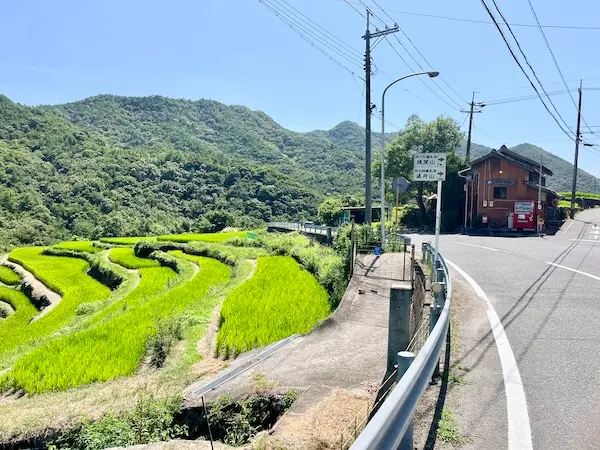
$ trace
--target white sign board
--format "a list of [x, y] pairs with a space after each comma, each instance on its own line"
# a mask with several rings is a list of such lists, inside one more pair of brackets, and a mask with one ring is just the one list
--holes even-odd
[[413, 181], [445, 181], [446, 175], [446, 163], [447, 157], [445, 153], [415, 153], [414, 158]]

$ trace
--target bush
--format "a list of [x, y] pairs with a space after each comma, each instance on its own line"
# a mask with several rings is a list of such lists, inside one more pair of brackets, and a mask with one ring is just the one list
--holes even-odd
[[176, 413], [180, 410], [182, 401], [180, 396], [165, 400], [157, 400], [148, 394], [142, 394], [139, 399], [134, 410], [121, 415], [108, 412], [102, 418], [94, 422], [88, 421], [82, 423], [67, 432], [50, 444], [48, 448], [55, 448], [77, 450], [99, 450], [110, 447], [121, 446], [129, 446], [169, 440], [178, 437], [184, 437], [188, 434], [186, 427], [177, 425], [174, 420]]
[[12, 312], [12, 308], [7, 303], [0, 301], [0, 318], [2, 318], [3, 319], [8, 317]]
[[82, 303], [77, 306], [76, 311], [75, 310], [76, 315], [87, 315], [93, 313], [98, 310], [101, 306], [103, 302], [85, 302], [87, 303]]
[[174, 343], [183, 339], [184, 322], [182, 317], [173, 317], [168, 319], [159, 321], [155, 328], [157, 329], [154, 334], [149, 336], [147, 343], [147, 351], [150, 358], [150, 363], [153, 367], [158, 368], [163, 367], [170, 350]]

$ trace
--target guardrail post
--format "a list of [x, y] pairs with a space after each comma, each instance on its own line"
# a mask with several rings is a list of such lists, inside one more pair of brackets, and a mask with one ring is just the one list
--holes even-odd
[[388, 373], [393, 372], [393, 367], [397, 360], [397, 356], [398, 352], [406, 349], [410, 341], [410, 319], [412, 295], [412, 288], [410, 283], [393, 284], [390, 290], [389, 321], [388, 340], [387, 365]]
[[444, 272], [443, 268], [439, 267], [437, 269], [436, 277], [436, 281], [439, 282], [443, 282], [444, 280]]
[[330, 244], [332, 240], [332, 229], [331, 227], [327, 227], [327, 240]]
[[[429, 328], [430, 335], [431, 334], [440, 316], [441, 312], [441, 307], [434, 302], [434, 303], [430, 305]], [[439, 358], [434, 370], [432, 377], [432, 382], [438, 377], [440, 376], [439, 365]]]
[[[415, 354], [407, 351], [397, 352], [398, 370], [397, 378], [398, 382], [406, 372], [414, 360]], [[398, 450], [413, 450], [414, 421], [412, 419], [399, 445]]]
[[421, 256], [422, 256], [421, 260], [424, 264], [427, 260], [427, 243], [423, 242], [422, 241], [422, 245]]

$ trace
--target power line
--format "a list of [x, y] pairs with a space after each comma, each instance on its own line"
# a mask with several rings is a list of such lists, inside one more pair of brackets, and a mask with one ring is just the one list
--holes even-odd
[[[423, 60], [431, 68], [429, 69], [435, 70], [433, 66], [421, 52], [401, 27], [400, 30], [401, 32]], [[443, 76], [439, 75], [438, 77], [447, 87], [465, 103], [469, 102], [461, 96], [454, 88], [447, 83]], [[378, 4], [376, 0], [371, 0], [388, 18], [396, 23], [395, 19], [391, 17], [389, 13]], [[437, 80], [432, 80], [435, 85]], [[398, 37], [395, 36], [398, 41], [400, 42]], [[420, 66], [416, 60], [414, 61]], [[461, 105], [457, 103], [458, 106], [462, 106]]]
[[[420, 51], [412, 41], [409, 36], [405, 33], [403, 29], [399, 27], [400, 31], [405, 37], [420, 56], [430, 68], [430, 70], [434, 70], [434, 67]], [[400, 40], [395, 34], [394, 37], [398, 43], [406, 52], [420, 69], [423, 71], [427, 71], [419, 62]], [[451, 101], [452, 101], [459, 109], [462, 105], [456, 101], [450, 96], [432, 79], [433, 84]], [[466, 103], [469, 103], [463, 98], [444, 80], [442, 76], [437, 77], [453, 91], [460, 99]], [[391, 20], [397, 25], [396, 21], [374, 0], [372, 0], [375, 5]], [[385, 25], [385, 22], [375, 14], [370, 12], [376, 17]], [[367, 7], [362, 0], [359, 0], [363, 6]], [[411, 70], [415, 71], [411, 68]]]
[[[325, 50], [309, 37], [307, 35], [308, 33], [301, 28], [297, 26], [297, 24], [287, 16], [275, 8], [266, 0], [259, 0], [259, 3], [263, 4], [264, 7], [270, 11], [295, 32], [304, 40], [333, 62], [351, 74], [354, 75], [353, 71]], [[360, 67], [360, 64], [355, 63]]]
[[[522, 96], [503, 99], [499, 99], [488, 101], [482, 102], [486, 105], [496, 105], [516, 102], [529, 100], [533, 99], [537, 99], [539, 97], [534, 94], [532, 95]], [[545, 97], [550, 96], [559, 95], [567, 93], [576, 90], [575, 88], [570, 90], [563, 90], [550, 92], [549, 91]]]
[[[571, 92], [564, 76], [548, 40], [542, 27], [539, 21], [538, 17], [531, 1], [532, 0], [527, 0], [532, 14], [538, 26], [538, 28], [543, 38], [547, 48], [551, 56], [555, 66], [566, 89], [568, 90], [569, 96], [576, 110], [578, 109], [577, 104]], [[582, 115], [581, 119], [586, 127], [591, 131], [584, 117]]]
[[[460, 111], [460, 104], [451, 97], [442, 89], [436, 84], [436, 87], [453, 102], [459, 107], [457, 107], [452, 105], [445, 100], [424, 81], [419, 76], [419, 81], [425, 85], [435, 96], [451, 108], [457, 111]], [[378, 20], [384, 28], [387, 28], [385, 21], [376, 14], [361, 0], [359, 0], [360, 4], [367, 10], [369, 14]], [[385, 35], [384, 37], [392, 49], [410, 70], [414, 72], [415, 71]], [[412, 58], [422, 71], [426, 71], [413, 56], [399, 39], [396, 37], [398, 42], [411, 58]], [[356, 8], [352, 6], [352, 2], [345, 1], [355, 12], [359, 13], [362, 17], [366, 17]]]
[[571, 138], [571, 134], [565, 130], [561, 124], [558, 120], [550, 110], [544, 101], [536, 86], [532, 81], [514, 52], [496, 19], [486, 3], [485, 4], [485, 0], [480, 0], [486, 11], [494, 23], [503, 40], [515, 62], [526, 77], [532, 87], [540, 99], [540, 100], [547, 111], [552, 117], [555, 121], [559, 127], [565, 134]]
[[[518, 40], [512, 29], [508, 23], [505, 17], [497, 4], [496, 0], [491, 0], [496, 10], [506, 25], [516, 44], [519, 51], [523, 57], [525, 62], [530, 69], [533, 75], [537, 81], [540, 87], [544, 93], [548, 97], [545, 89], [535, 70], [529, 61]], [[569, 133], [572, 133], [569, 126], [560, 113], [550, 98], [548, 98], [548, 102], [550, 103], [554, 110], [565, 126]], [[481, 1], [485, 3], [485, 0], [481, 0]], [[543, 101], [541, 97], [539, 98]]]
[[361, 67], [360, 60], [360, 53], [358, 53], [358, 58], [356, 55], [352, 55], [349, 51], [337, 44], [300, 16], [288, 8], [284, 5], [281, 5], [280, 0], [259, 0], [262, 4], [267, 4], [278, 12], [283, 15], [297, 27], [341, 57], [345, 59], [350, 63]]
[[[490, 21], [462, 18], [445, 16], [433, 14], [420, 13], [398, 10], [392, 9], [388, 9], [388, 11], [400, 14], [441, 19], [445, 20], [479, 24], [494, 25], [494, 23]], [[558, 25], [542, 25], [542, 28], [555, 29], [587, 30], [600, 30], [600, 26], [580, 26]], [[535, 28], [538, 25], [533, 24], [511, 23], [510, 26], [519, 27]], [[351, 3], [346, 1], [346, 3]]]
[[331, 33], [329, 31], [318, 24], [304, 14], [293, 6], [289, 4], [286, 0], [274, 0], [282, 2], [298, 14], [304, 19], [305, 23], [309, 22], [311, 24], [316, 27], [331, 38], [333, 40], [340, 44], [340, 46], [347, 48], [350, 52], [355, 54], [358, 58], [362, 58], [362, 53], [357, 50]]

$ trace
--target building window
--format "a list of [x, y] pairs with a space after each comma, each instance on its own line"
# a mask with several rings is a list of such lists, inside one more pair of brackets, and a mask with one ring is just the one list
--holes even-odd
[[507, 187], [494, 187], [493, 190], [493, 197], [496, 199], [505, 199], [507, 196]]

